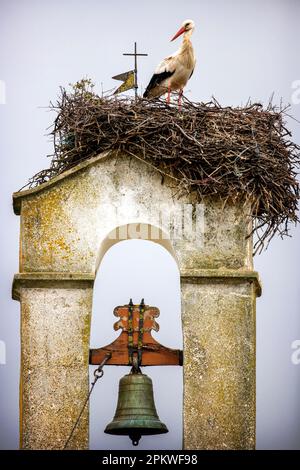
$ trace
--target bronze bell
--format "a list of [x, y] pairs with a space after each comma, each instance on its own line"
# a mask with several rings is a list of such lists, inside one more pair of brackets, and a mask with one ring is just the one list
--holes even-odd
[[117, 407], [113, 421], [107, 425], [104, 432], [108, 434], [119, 435], [128, 435], [132, 441], [133, 445], [137, 446], [142, 435], [150, 435], [166, 433], [168, 432], [167, 426], [159, 420], [155, 406], [153, 392], [152, 380], [146, 375], [142, 374], [140, 370], [136, 371], [132, 369], [131, 373], [124, 376], [119, 383], [119, 391]]

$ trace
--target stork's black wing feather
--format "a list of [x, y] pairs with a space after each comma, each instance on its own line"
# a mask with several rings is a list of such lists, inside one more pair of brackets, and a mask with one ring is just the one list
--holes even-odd
[[154, 88], [164, 81], [166, 79], [172, 76], [175, 72], [175, 70], [173, 71], [165, 71], [158, 74], [154, 74], [151, 79], [143, 95], [144, 98], [148, 97], [150, 90]]

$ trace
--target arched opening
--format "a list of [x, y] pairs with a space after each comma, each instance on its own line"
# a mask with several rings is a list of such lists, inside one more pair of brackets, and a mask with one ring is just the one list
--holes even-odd
[[[102, 244], [98, 260], [98, 273], [95, 281], [91, 333], [91, 348], [96, 348], [112, 342], [120, 333], [113, 330], [114, 317], [113, 310], [115, 306], [126, 304], [132, 296], [134, 303], [139, 303], [141, 298], [145, 298], [145, 303], [160, 308], [160, 315], [157, 319], [161, 331], [152, 333], [154, 337], [165, 346], [182, 350], [182, 337], [180, 311], [180, 281], [178, 268], [170, 241], [165, 239], [163, 243], [146, 240], [124, 240], [120, 243], [107, 237]], [[145, 436], [140, 440], [139, 449], [182, 449], [182, 368], [178, 366], [143, 367], [143, 372], [150, 376], [153, 382], [155, 402], [160, 419], [169, 427], [169, 433], [156, 436]], [[105, 366], [104, 376], [98, 383], [91, 398], [90, 407], [90, 449], [132, 449], [132, 444], [127, 436], [112, 436], [103, 433], [106, 424], [113, 418], [116, 407], [119, 379], [130, 371], [129, 367]], [[96, 366], [90, 366], [90, 380]]]
[[146, 240], [151, 241], [165, 248], [178, 264], [175, 251], [170, 241], [168, 234], [160, 228], [150, 224], [142, 223], [129, 223], [115, 228], [109, 232], [102, 242], [99, 250], [96, 262], [95, 270], [96, 274], [104, 256], [109, 249], [118, 242], [132, 239]]

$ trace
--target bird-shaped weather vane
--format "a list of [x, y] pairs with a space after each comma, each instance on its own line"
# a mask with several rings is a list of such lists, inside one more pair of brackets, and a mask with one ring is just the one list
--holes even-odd
[[133, 56], [134, 58], [134, 69], [120, 74], [112, 77], [114, 79], [123, 81], [123, 82], [117, 89], [114, 93], [115, 94], [121, 93], [130, 89], [134, 88], [135, 92], [135, 99], [137, 99], [138, 83], [137, 78], [138, 74], [137, 63], [137, 57], [140, 56], [148, 56], [148, 54], [142, 53], [138, 53], [137, 50], [137, 44], [135, 41], [134, 46], [134, 52], [132, 53], [123, 53], [124, 56]]

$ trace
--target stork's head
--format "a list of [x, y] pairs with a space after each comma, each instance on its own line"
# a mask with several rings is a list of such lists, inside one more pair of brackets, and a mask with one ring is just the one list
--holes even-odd
[[187, 19], [182, 23], [181, 27], [175, 35], [171, 40], [172, 41], [174, 40], [182, 34], [184, 33], [188, 33], [191, 35], [195, 27], [194, 21], [190, 19]]

